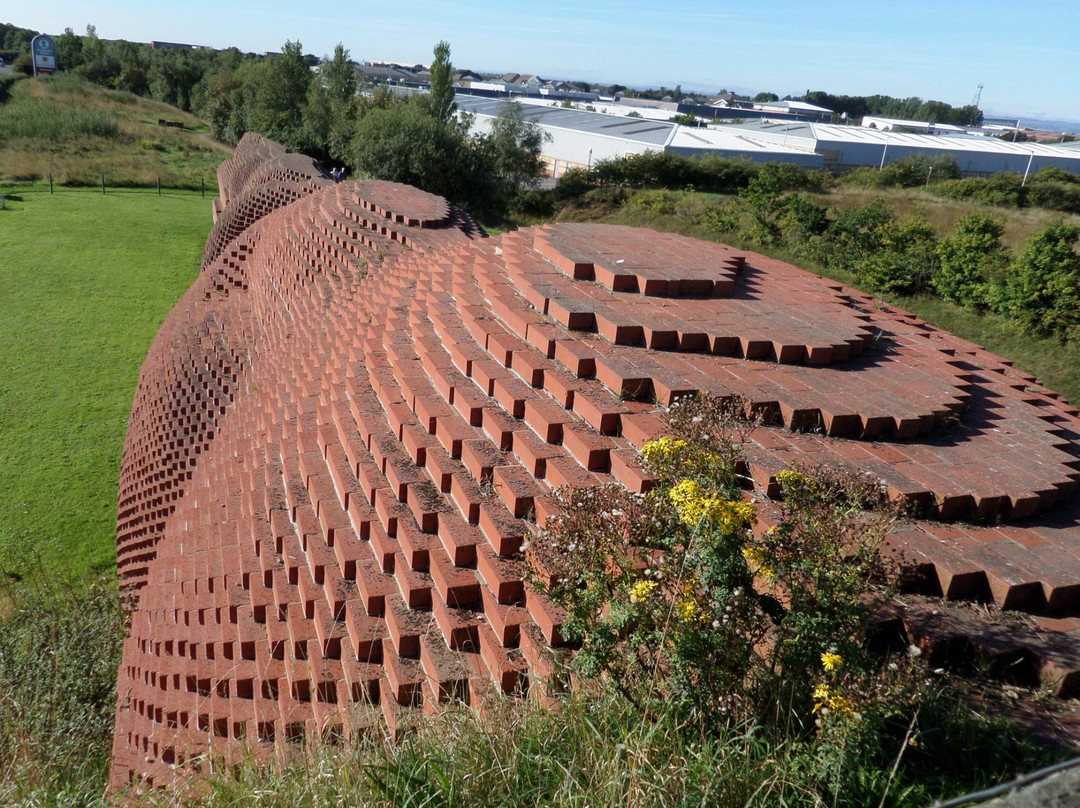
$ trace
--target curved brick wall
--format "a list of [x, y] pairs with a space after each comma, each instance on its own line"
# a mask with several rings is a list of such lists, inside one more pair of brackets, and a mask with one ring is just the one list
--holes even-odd
[[[639, 446], [663, 432], [665, 407], [687, 391], [742, 396], [776, 425], [753, 432], [747, 467], [759, 494], [776, 495], [775, 473], [793, 463], [845, 464], [872, 472], [922, 514], [893, 537], [934, 591], [1058, 615], [1053, 625], [1067, 641], [1080, 600], [1077, 509], [1077, 411], [1000, 358], [863, 295], [771, 259], [681, 237], [622, 227], [557, 224], [485, 239], [470, 219], [440, 199], [404, 186], [375, 182], [327, 183], [310, 161], [250, 135], [219, 173], [223, 198], [201, 276], [163, 325], [140, 377], [123, 463], [118, 528], [119, 572], [139, 592], [121, 670], [112, 781], [169, 785], [185, 763], [201, 753], [280, 755], [291, 741], [348, 734], [378, 721], [396, 728], [412, 713], [458, 697], [475, 703], [486, 691], [538, 688], [560, 643], [560, 612], [525, 586], [516, 554], [529, 528], [550, 514], [552, 488], [617, 482], [638, 491], [650, 485], [637, 462]], [[1075, 686], [1080, 660], [1065, 640], [1041, 664], [1062, 690]]]

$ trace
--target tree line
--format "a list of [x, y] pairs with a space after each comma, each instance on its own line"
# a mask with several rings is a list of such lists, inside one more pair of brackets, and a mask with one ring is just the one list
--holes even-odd
[[[169, 47], [153, 48], [146, 44], [101, 40], [92, 24], [81, 37], [68, 28], [56, 41], [60, 67], [105, 87], [146, 97], [198, 114], [208, 123], [214, 137], [235, 145], [247, 130], [257, 132], [289, 148], [310, 155], [329, 167], [348, 167], [352, 174], [406, 183], [443, 196], [481, 218], [503, 217], [538, 179], [543, 169], [540, 153], [544, 135], [538, 127], [524, 119], [519, 106], [508, 102], [485, 134], [473, 132], [471, 116], [456, 115], [449, 43], [435, 45], [430, 94], [397, 95], [388, 88], [367, 88], [348, 51], [339, 43], [332, 54], [319, 59], [304, 52], [300, 41], [286, 41], [280, 53], [258, 56], [231, 49], [221, 50]], [[34, 32], [8, 26], [0, 31], [3, 44], [27, 45]], [[16, 67], [30, 73], [29, 56], [23, 55]]]
[[983, 120], [983, 113], [975, 104], [954, 107], [944, 102], [913, 97], [900, 99], [884, 95], [858, 96], [836, 95], [821, 91], [813, 91], [805, 94], [800, 100], [830, 109], [838, 115], [846, 115], [850, 119], [860, 119], [866, 116], [874, 116], [966, 126], [980, 126]]

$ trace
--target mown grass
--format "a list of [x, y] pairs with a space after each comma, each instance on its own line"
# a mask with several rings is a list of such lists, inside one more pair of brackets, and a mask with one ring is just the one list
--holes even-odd
[[0, 219], [0, 427], [0, 558], [13, 576], [36, 564], [77, 577], [114, 570], [117, 479], [127, 420], [139, 370], [151, 341], [165, 316], [197, 274], [211, 219], [210, 201], [195, 194], [181, 195], [70, 193], [65, 194], [29, 193], [8, 201]]
[[[51, 174], [56, 185], [91, 186], [99, 184], [104, 173], [106, 185], [130, 187], [162, 185], [171, 188], [216, 188], [216, 167], [228, 154], [228, 148], [210, 141], [205, 123], [190, 114], [164, 104], [96, 86], [68, 73], [49, 78], [27, 79], [14, 83], [9, 101], [0, 108], [0, 186], [43, 181]], [[158, 126], [158, 119], [184, 123], [184, 130]]]

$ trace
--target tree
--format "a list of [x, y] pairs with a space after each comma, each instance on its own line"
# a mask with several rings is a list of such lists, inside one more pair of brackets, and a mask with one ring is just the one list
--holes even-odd
[[1080, 227], [1058, 221], [1048, 226], [1031, 237], [1022, 253], [1009, 269], [1006, 276], [1007, 286], [1002, 308], [1032, 332], [1044, 336], [1054, 336], [1064, 340], [1075, 335], [1080, 324], [1080, 257], [1073, 248], [1080, 233]]
[[232, 72], [224, 72], [215, 77], [204, 90], [200, 114], [210, 125], [214, 137], [227, 143], [237, 144], [244, 133], [243, 97], [242, 93], [243, 81]]
[[938, 246], [936, 233], [933, 227], [917, 214], [911, 219], [900, 223], [891, 222], [878, 229], [878, 248], [855, 265], [855, 273], [876, 291], [888, 294], [912, 294], [924, 290], [938, 268]]
[[454, 98], [455, 93], [452, 84], [453, 66], [450, 60], [450, 45], [443, 39], [434, 48], [434, 59], [430, 72], [430, 88], [429, 101], [431, 113], [438, 122], [447, 123], [453, 115], [457, 108]]
[[302, 132], [305, 106], [312, 77], [304, 56], [300, 42], [286, 41], [282, 54], [274, 56], [260, 65], [254, 76], [245, 85], [245, 113], [248, 128], [256, 131], [290, 148], [301, 148], [305, 145]]
[[372, 109], [358, 122], [352, 144], [352, 165], [359, 173], [380, 179], [409, 184], [456, 201], [460, 198], [457, 192], [462, 178], [456, 174], [464, 143], [464, 136], [457, 128], [441, 121], [433, 115], [428, 105], [409, 100], [399, 100], [385, 107]]
[[523, 107], [517, 102], [507, 101], [502, 106], [498, 115], [492, 123], [489, 137], [491, 168], [498, 181], [498, 191], [503, 207], [509, 207], [522, 191], [535, 187], [545, 168], [541, 155], [543, 144], [549, 137], [536, 123], [525, 119]]
[[667, 120], [669, 121], [683, 126], [692, 127], [697, 127], [701, 125], [697, 117], [692, 113], [683, 113], [673, 116]]
[[779, 97], [777, 94], [769, 92], [760, 92], [754, 96], [752, 100], [755, 103], [774, 102], [779, 101]]
[[332, 103], [338, 104], [350, 102], [355, 98], [358, 88], [357, 74], [351, 62], [349, 51], [343, 48], [342, 43], [337, 43], [332, 59], [324, 58], [320, 70], [320, 85], [326, 89]]
[[67, 27], [62, 35], [56, 38], [57, 58], [59, 68], [63, 70], [73, 70], [83, 62], [82, 41], [79, 36], [75, 34], [71, 28]]
[[969, 214], [958, 221], [953, 235], [944, 239], [940, 242], [938, 251], [940, 266], [931, 283], [935, 291], [944, 298], [962, 305], [978, 308], [990, 304], [990, 283], [999, 280], [1009, 258], [1001, 241], [1003, 229], [1000, 223], [982, 214]]

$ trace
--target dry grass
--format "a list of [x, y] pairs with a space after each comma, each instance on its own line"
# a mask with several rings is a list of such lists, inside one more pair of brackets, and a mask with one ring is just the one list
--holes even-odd
[[[50, 174], [57, 185], [99, 185], [103, 173], [107, 186], [154, 186], [159, 182], [166, 187], [198, 189], [203, 183], [212, 188], [216, 185], [216, 168], [230, 151], [209, 138], [205, 124], [190, 113], [127, 93], [104, 89], [73, 76], [63, 75], [48, 79], [27, 79], [16, 84], [7, 107], [9, 114], [17, 114], [20, 107], [48, 104], [59, 110], [77, 110], [82, 113], [104, 115], [116, 123], [116, 134], [110, 136], [70, 135], [63, 137], [13, 137], [0, 140], [0, 184], [45, 182]], [[157, 126], [159, 119], [184, 123], [184, 130]]]
[[1080, 216], [1034, 208], [1020, 210], [938, 197], [920, 188], [908, 189], [870, 189], [842, 185], [828, 191], [808, 195], [815, 203], [838, 210], [865, 207], [878, 198], [884, 198], [899, 219], [907, 219], [919, 214], [942, 236], [950, 234], [961, 217], [977, 210], [999, 221], [1004, 226], [1003, 243], [1014, 253], [1020, 251], [1032, 234], [1059, 220], [1080, 225]]

